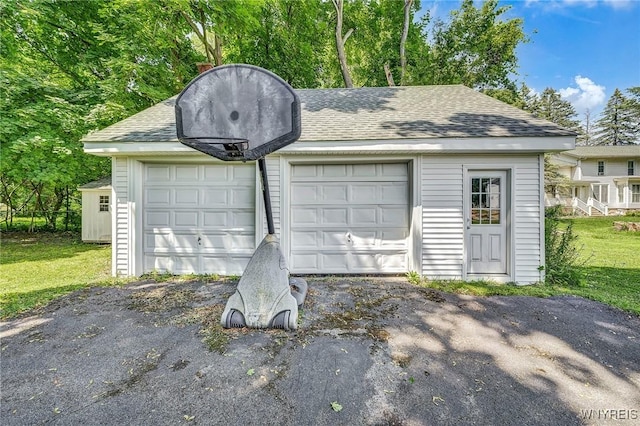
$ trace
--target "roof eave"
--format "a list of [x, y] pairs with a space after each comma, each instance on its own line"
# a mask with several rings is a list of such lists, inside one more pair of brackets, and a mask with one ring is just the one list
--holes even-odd
[[[280, 154], [319, 154], [332, 153], [336, 154], [407, 153], [467, 153], [560, 152], [575, 148], [575, 136], [550, 136], [546, 137], [499, 137], [477, 138], [437, 138], [415, 139], [338, 141], [327, 140], [323, 141], [298, 141], [279, 150]], [[198, 152], [176, 141], [140, 142], [132, 142], [112, 141], [104, 142], [84, 141], [84, 152], [98, 156], [161, 155], [184, 155], [199, 154]]]

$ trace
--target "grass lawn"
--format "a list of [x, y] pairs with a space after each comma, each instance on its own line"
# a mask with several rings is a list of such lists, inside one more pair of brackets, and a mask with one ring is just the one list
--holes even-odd
[[76, 289], [94, 285], [106, 285], [116, 282], [110, 277], [111, 253], [110, 245], [83, 244], [77, 234], [59, 233], [3, 233], [0, 248], [0, 317], [5, 318], [14, 316], [21, 312], [47, 303], [53, 299]]
[[574, 232], [578, 235], [577, 245], [581, 248], [580, 271], [582, 278], [579, 286], [569, 287], [542, 285], [523, 286], [503, 285], [487, 282], [423, 281], [421, 285], [446, 291], [474, 295], [526, 295], [542, 297], [557, 295], [576, 295], [605, 303], [640, 315], [640, 232], [615, 231], [612, 225], [614, 221], [640, 222], [640, 217], [594, 217], [569, 219], [563, 221], [567, 224], [572, 220]]

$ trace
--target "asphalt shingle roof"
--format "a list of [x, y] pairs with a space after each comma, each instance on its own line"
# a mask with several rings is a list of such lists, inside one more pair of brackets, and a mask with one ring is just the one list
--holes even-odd
[[585, 146], [577, 147], [573, 150], [562, 152], [564, 154], [579, 158], [631, 158], [635, 157], [640, 158], [640, 145], [623, 145], [621, 146]]
[[111, 176], [109, 176], [90, 182], [89, 182], [79, 187], [79, 189], [107, 189], [111, 188], [112, 180]]
[[[296, 90], [300, 97], [302, 105], [302, 133], [299, 141], [397, 140], [402, 139], [493, 137], [521, 137], [576, 136], [572, 132], [548, 121], [536, 118], [528, 113], [461, 85], [446, 85], [340, 89], [308, 89]], [[95, 132], [84, 138], [85, 142], [148, 142], [177, 141], [175, 125], [175, 96], [100, 131]]]

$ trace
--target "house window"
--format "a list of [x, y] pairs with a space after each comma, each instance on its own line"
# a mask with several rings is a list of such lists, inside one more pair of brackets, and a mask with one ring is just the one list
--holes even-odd
[[628, 161], [628, 174], [629, 176], [633, 176], [634, 175], [635, 163], [632, 159], [631, 161]]
[[635, 203], [640, 203], [640, 186], [639, 184], [635, 184], [631, 186], [632, 196], [632, 202]]
[[603, 161], [598, 161], [597, 164], [597, 172], [598, 176], [603, 176], [605, 173], [605, 162]]
[[99, 211], [102, 212], [108, 212], [109, 210], [109, 197], [108, 195], [104, 196], [102, 195], [100, 196], [99, 197]]

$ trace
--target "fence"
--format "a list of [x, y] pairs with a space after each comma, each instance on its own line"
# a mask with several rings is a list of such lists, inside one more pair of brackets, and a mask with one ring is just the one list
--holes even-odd
[[[23, 231], [27, 232], [46, 231], [72, 231], [77, 232], [81, 230], [81, 209], [68, 209], [56, 211], [11, 211], [6, 209], [0, 210], [0, 230], [5, 231]], [[55, 222], [50, 220], [55, 217]]]

